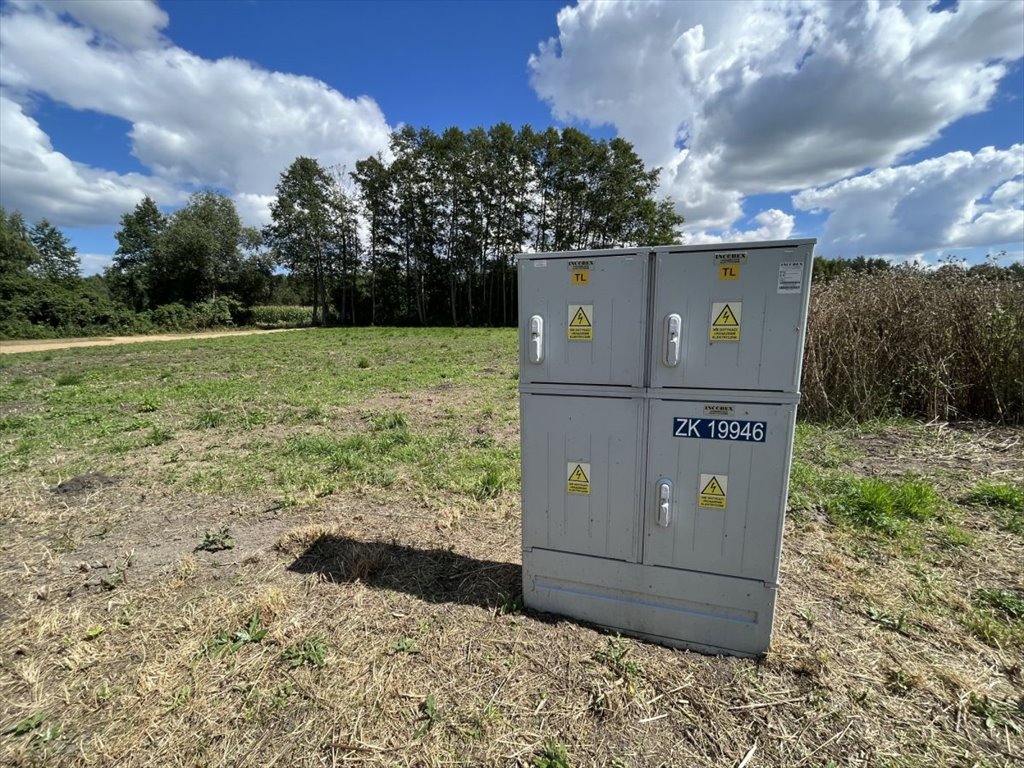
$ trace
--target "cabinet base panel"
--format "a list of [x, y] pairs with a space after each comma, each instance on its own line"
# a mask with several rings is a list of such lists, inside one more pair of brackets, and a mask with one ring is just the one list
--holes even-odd
[[567, 616], [668, 646], [715, 654], [754, 656], [764, 653], [769, 648], [777, 588], [758, 581], [625, 562], [533, 548], [523, 552], [523, 596], [525, 605], [533, 610]]

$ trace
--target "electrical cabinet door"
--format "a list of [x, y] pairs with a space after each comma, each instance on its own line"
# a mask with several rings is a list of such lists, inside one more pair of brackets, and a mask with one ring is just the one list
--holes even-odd
[[522, 454], [523, 549], [540, 548], [634, 562], [638, 561], [639, 487], [641, 480], [641, 399], [523, 394], [521, 398]]
[[774, 583], [777, 579], [796, 405], [655, 399], [650, 401], [647, 468], [647, 496], [643, 563]]
[[567, 257], [545, 255], [541, 258], [523, 257], [518, 261], [521, 383], [589, 384], [642, 387], [644, 378], [647, 299], [648, 252], [627, 252], [616, 255], [580, 254]]
[[812, 260], [812, 242], [781, 246], [698, 250], [659, 249], [655, 258], [650, 379], [651, 388], [696, 388], [740, 390], [798, 391]]

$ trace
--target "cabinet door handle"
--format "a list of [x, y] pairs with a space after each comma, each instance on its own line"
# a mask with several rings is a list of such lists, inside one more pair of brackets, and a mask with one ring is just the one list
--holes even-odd
[[544, 352], [543, 333], [544, 323], [543, 318], [539, 315], [533, 315], [530, 319], [530, 326], [529, 358], [531, 363], [538, 364], [542, 362], [544, 357]]
[[664, 528], [669, 526], [671, 522], [672, 482], [666, 479], [658, 480], [657, 487], [657, 524]]
[[679, 314], [668, 314], [665, 319], [665, 340], [664, 363], [667, 367], [674, 367], [678, 365], [680, 361], [681, 345], [681, 330], [682, 322]]

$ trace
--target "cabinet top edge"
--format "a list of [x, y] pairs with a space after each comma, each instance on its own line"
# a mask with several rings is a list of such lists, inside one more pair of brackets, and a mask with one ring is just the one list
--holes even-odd
[[613, 256], [635, 254], [732, 251], [739, 250], [757, 250], [771, 248], [813, 245], [817, 243], [816, 238], [768, 241], [753, 241], [722, 243], [709, 243], [693, 245], [679, 245], [640, 246], [629, 248], [622, 248], [545, 252], [525, 252], [516, 254], [516, 258], [520, 260], [538, 259], [577, 258], [596, 256]]

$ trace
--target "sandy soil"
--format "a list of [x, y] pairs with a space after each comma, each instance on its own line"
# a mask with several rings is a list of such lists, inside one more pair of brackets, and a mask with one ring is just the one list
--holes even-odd
[[0, 341], [0, 354], [5, 354], [46, 351], [78, 347], [105, 346], [150, 342], [213, 338], [225, 336], [240, 336], [306, 330], [301, 328], [288, 329], [247, 330], [241, 331], [222, 331], [134, 336], [118, 336], [63, 339]]

